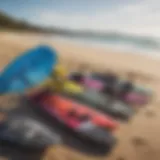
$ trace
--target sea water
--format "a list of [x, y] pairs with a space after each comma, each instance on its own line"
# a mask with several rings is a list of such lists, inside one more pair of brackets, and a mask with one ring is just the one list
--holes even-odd
[[57, 40], [66, 42], [66, 41], [78, 44], [78, 45], [96, 47], [105, 49], [110, 49], [114, 51], [127, 52], [127, 53], [142, 54], [148, 56], [155, 59], [160, 58], [160, 38], [155, 37], [150, 37], [131, 35], [133, 36], [120, 34], [114, 33], [116, 34], [111, 33], [113, 34], [108, 34], [97, 36], [91, 36], [93, 35], [88, 36], [82, 35], [75, 36], [66, 35], [68, 36], [58, 35], [53, 35], [52, 40]]

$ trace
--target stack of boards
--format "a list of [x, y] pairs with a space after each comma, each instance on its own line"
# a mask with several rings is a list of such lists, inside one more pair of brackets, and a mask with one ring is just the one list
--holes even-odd
[[[28, 89], [34, 88], [44, 82], [54, 71], [54, 69], [58, 62], [57, 52], [48, 46], [39, 46], [27, 51], [17, 58], [4, 69], [0, 76], [0, 91], [1, 95], [18, 94], [20, 101], [20, 105], [17, 105], [16, 109], [9, 110], [3, 110], [1, 111], [5, 116], [0, 125], [0, 140], [7, 143], [19, 146], [24, 149], [24, 155], [28, 150], [34, 151], [39, 149], [43, 150], [51, 145], [60, 144], [64, 143], [78, 148], [83, 148], [83, 151], [93, 151], [94, 153], [97, 151], [111, 151], [116, 143], [116, 139], [114, 136], [114, 132], [117, 128], [119, 124], [119, 119], [129, 119], [134, 113], [134, 109], [120, 102], [118, 103], [111, 104], [107, 97], [94, 90], [90, 90], [86, 88], [84, 92], [76, 94], [70, 94], [66, 92], [58, 93], [51, 93], [46, 87], [42, 92], [34, 93], [26, 96], [24, 92]], [[12, 147], [7, 147], [9, 153], [14, 152]], [[122, 118], [117, 118], [120, 113]], [[99, 149], [94, 149], [97, 144]], [[127, 114], [127, 118], [123, 116]], [[20, 137], [21, 141], [18, 141]]]

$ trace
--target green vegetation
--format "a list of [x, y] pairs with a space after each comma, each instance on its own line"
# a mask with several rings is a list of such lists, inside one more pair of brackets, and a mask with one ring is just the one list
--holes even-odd
[[74, 35], [78, 33], [76, 32], [74, 32], [69, 30], [61, 29], [57, 27], [53, 27], [49, 28], [50, 27], [45, 27], [34, 25], [25, 21], [19, 20], [10, 16], [5, 13], [0, 11], [0, 30], [9, 30], [26, 31], [34, 32], [49, 33], [59, 34], [68, 35]]
[[0, 12], [0, 29], [4, 29], [19, 30], [31, 31], [38, 32], [43, 32], [48, 31], [40, 27], [36, 26], [30, 24], [25, 21], [21, 21], [14, 18], [2, 12]]
[[1, 11], [0, 12], [0, 30], [8, 30], [25, 31], [33, 32], [48, 33], [60, 34], [67, 35], [71, 35], [75, 33], [73, 32], [68, 30], [57, 28], [59, 27], [44, 27], [36, 25], [34, 25], [28, 22], [20, 20], [17, 19], [12, 17], [13, 16], [8, 15], [5, 13]]

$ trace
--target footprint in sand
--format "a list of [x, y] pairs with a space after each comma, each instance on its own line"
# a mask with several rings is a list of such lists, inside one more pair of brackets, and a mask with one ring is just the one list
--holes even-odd
[[155, 112], [151, 110], [147, 110], [145, 113], [145, 115], [149, 118], [155, 117], [156, 115], [156, 113]]
[[119, 157], [117, 158], [115, 159], [117, 160], [127, 160], [123, 157]]
[[142, 146], [147, 145], [147, 143], [145, 139], [139, 137], [135, 137], [132, 139], [132, 143], [135, 147], [138, 146]]
[[132, 143], [135, 149], [135, 154], [136, 154], [138, 159], [136, 160], [143, 160], [141, 159], [149, 160], [153, 159], [156, 160], [155, 155], [156, 157], [155, 151], [150, 144], [147, 142], [148, 141], [140, 137], [135, 137], [132, 139]]

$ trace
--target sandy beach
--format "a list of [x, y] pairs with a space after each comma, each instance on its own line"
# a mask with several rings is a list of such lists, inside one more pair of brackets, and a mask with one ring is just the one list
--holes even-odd
[[160, 101], [160, 88], [159, 84], [160, 76], [159, 72], [160, 66], [160, 60], [154, 60], [150, 58], [141, 55], [125, 53], [117, 53], [110, 50], [90, 47], [82, 47], [77, 44], [73, 44], [70, 42], [66, 43], [62, 41], [58, 41], [40, 37], [34, 34], [22, 33], [24, 34], [1, 32], [0, 35], [0, 69], [2, 70], [5, 65], [15, 57], [27, 49], [37, 45], [45, 43], [51, 46], [56, 49], [59, 55], [60, 63], [64, 64], [69, 69], [80, 69], [81, 65], [87, 65], [87, 69], [97, 71], [107, 71], [108, 69], [112, 70], [118, 74], [123, 77], [127, 77], [127, 74], [131, 72], [135, 74], [136, 78], [136, 82], [141, 84], [145, 84], [152, 88], [155, 93], [155, 96], [152, 103], [148, 104], [147, 108], [142, 108], [133, 118], [130, 122], [125, 124], [121, 124], [115, 135], [118, 139], [118, 143], [113, 151], [110, 156], [106, 157], [94, 157], [86, 155], [70, 149], [64, 146], [55, 147], [49, 150], [46, 154], [45, 160], [83, 160], [103, 160], [101, 159], [114, 160], [160, 160], [160, 137], [159, 139], [160, 131], [160, 107], [159, 109]]

